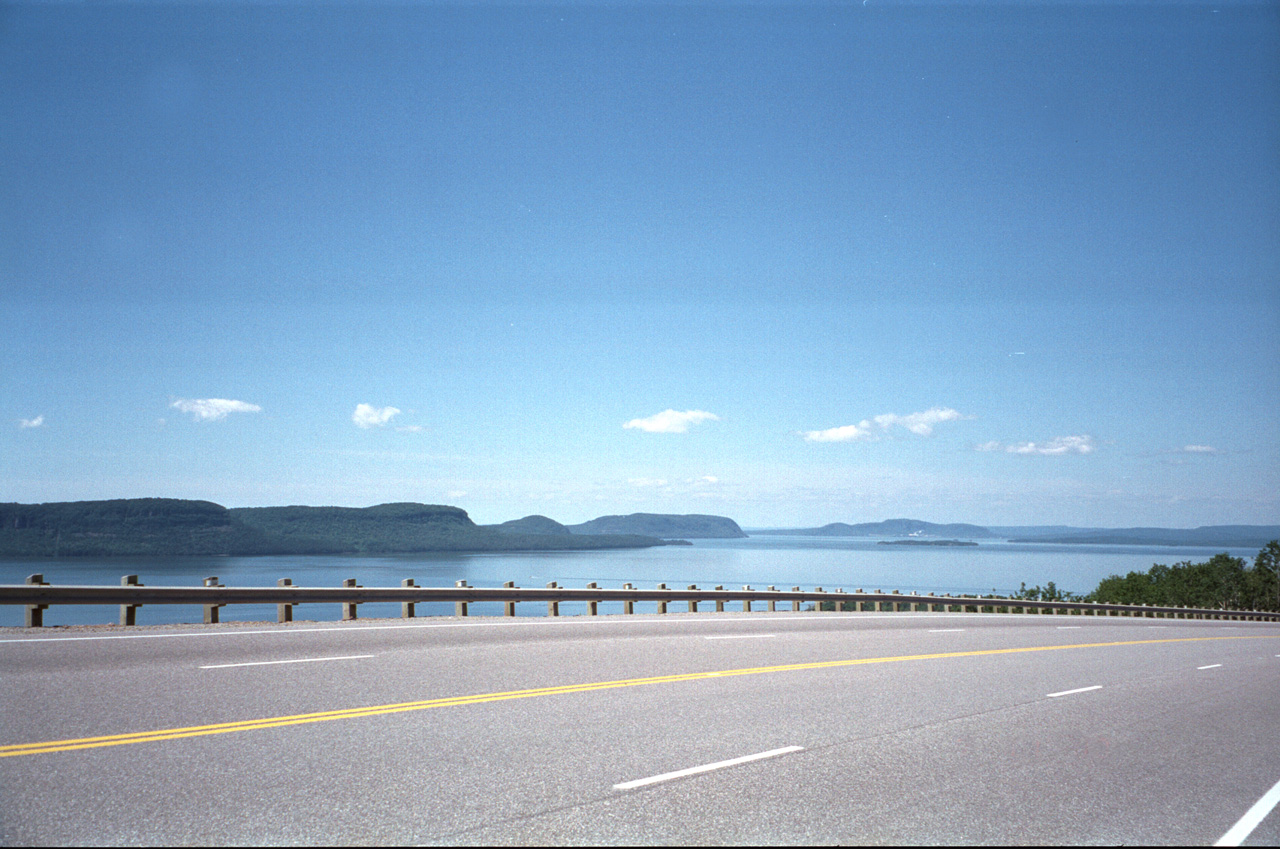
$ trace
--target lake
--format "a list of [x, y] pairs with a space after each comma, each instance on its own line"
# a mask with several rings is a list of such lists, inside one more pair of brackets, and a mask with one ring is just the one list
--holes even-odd
[[[340, 586], [343, 579], [354, 578], [364, 587], [399, 586], [404, 578], [413, 578], [419, 586], [452, 586], [461, 579], [473, 586], [500, 586], [507, 580], [526, 587], [540, 587], [551, 581], [574, 588], [595, 580], [601, 587], [621, 587], [626, 581], [642, 589], [664, 583], [672, 587], [813, 587], [963, 594], [1015, 592], [1023, 581], [1030, 587], [1054, 582], [1061, 589], [1084, 594], [1109, 575], [1148, 570], [1154, 563], [1202, 562], [1223, 548], [1078, 545], [1042, 545], [983, 541], [976, 547], [888, 546], [871, 539], [758, 535], [744, 539], [695, 541], [693, 546], [562, 552], [441, 553], [384, 555], [229, 557], [63, 558], [0, 561], [0, 584], [21, 584], [29, 574], [41, 573], [49, 584], [118, 585], [124, 574], [138, 574], [143, 585], [201, 585], [206, 577], [217, 576], [225, 586], [274, 586], [278, 578], [291, 577], [295, 586]], [[117, 606], [63, 606], [45, 610], [46, 626], [118, 622]], [[152, 605], [138, 609], [137, 624], [201, 622], [200, 606]], [[221, 608], [222, 621], [275, 621], [275, 605], [238, 605]], [[296, 620], [338, 620], [338, 604], [295, 606]], [[361, 604], [361, 618], [399, 617], [399, 604]], [[0, 626], [21, 626], [22, 607], [0, 606]], [[418, 604], [418, 615], [452, 615], [452, 604]], [[501, 615], [500, 603], [472, 604], [472, 615]], [[545, 604], [518, 604], [518, 615], [545, 616]], [[586, 603], [563, 603], [563, 616], [584, 612]], [[1225, 549], [1251, 563], [1256, 549]], [[621, 603], [601, 605], [601, 613], [621, 613]], [[637, 612], [653, 612], [642, 604]]]

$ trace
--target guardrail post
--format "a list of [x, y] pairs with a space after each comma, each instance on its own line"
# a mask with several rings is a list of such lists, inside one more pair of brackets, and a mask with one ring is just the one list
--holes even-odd
[[[751, 612], [751, 600], [748, 598], [743, 598], [743, 612]], [[743, 588], [744, 591], [751, 591], [752, 588], [748, 585], [744, 585]]]
[[[120, 616], [119, 621], [121, 626], [134, 626], [136, 623], [136, 611], [140, 604], [122, 604], [120, 607]], [[127, 575], [121, 577], [121, 586], [144, 586], [138, 582], [138, 575]]]
[[[204, 624], [217, 624], [219, 621], [219, 610], [222, 604], [203, 604], [204, 614]], [[224, 586], [218, 583], [218, 578], [215, 576], [204, 579], [204, 586], [214, 588]]]
[[[548, 600], [548, 616], [559, 617], [559, 600]], [[558, 587], [558, 583], [554, 581], [549, 583], [545, 586], [549, 589], [553, 589]]]
[[[515, 616], [515, 601], [508, 600], [504, 602], [504, 616], [513, 617]], [[503, 584], [503, 588], [515, 588], [514, 582], [508, 581]]]
[[[598, 615], [598, 600], [587, 600], [587, 609], [588, 615], [594, 616]], [[599, 588], [597, 582], [590, 582], [585, 587], [589, 589], [595, 589]]]
[[[767, 608], [769, 612], [776, 612], [776, 600], [770, 599], [767, 604]], [[775, 586], [768, 586], [767, 589], [771, 592], [775, 592], [777, 591]]]
[[[628, 599], [623, 602], [624, 608], [624, 614], [634, 614], [634, 599]], [[623, 588], [627, 590], [635, 590], [634, 586], [630, 583], [625, 583]]]
[[[667, 599], [657, 601], [657, 614], [667, 614]], [[659, 583], [657, 589], [662, 590], [668, 589], [665, 583]]]
[[[468, 616], [468, 601], [463, 600], [455, 602], [455, 615], [461, 617]], [[466, 580], [455, 581], [455, 587], [462, 588], [468, 587]]]
[[[357, 602], [342, 602], [342, 607], [343, 611], [342, 616], [343, 621], [352, 620], [356, 620], [358, 616], [357, 611]], [[344, 579], [342, 586], [345, 588], [357, 588], [358, 586], [355, 578]]]
[[[38, 604], [34, 605], [25, 605], [24, 626], [30, 628], [37, 628], [43, 626], [43, 611], [49, 606], [46, 604]], [[25, 585], [46, 586], [50, 585], [43, 580], [43, 574], [36, 573], [28, 576], [25, 581]]]
[[[797, 599], [792, 601], [792, 612], [799, 612], [801, 608], [801, 601]], [[799, 592], [801, 587], [796, 586], [792, 588], [792, 592]]]
[[[285, 603], [279, 603], [277, 606], [277, 619], [278, 623], [285, 623], [293, 621], [293, 604]], [[291, 578], [282, 578], [277, 581], [277, 587], [287, 587], [292, 585]]]
[[[724, 599], [717, 599], [715, 602], [716, 608], [715, 606], [716, 612], [724, 612]], [[718, 585], [714, 588], [718, 591], [723, 591], [724, 588], [723, 585]]]
[[[401, 607], [401, 618], [415, 618], [416, 606], [415, 602], [409, 601], [403, 601]], [[401, 586], [407, 588], [411, 588], [416, 586], [414, 579], [408, 578], [402, 580]]]
[[[821, 599], [815, 600], [815, 612], [821, 612], [823, 603]], [[824, 592], [823, 588], [819, 586], [814, 589], [815, 594]]]
[[[693, 613], [698, 612], [698, 601], [695, 599], [688, 599], [688, 612]], [[694, 591], [698, 589], [696, 585], [689, 585], [687, 590]]]

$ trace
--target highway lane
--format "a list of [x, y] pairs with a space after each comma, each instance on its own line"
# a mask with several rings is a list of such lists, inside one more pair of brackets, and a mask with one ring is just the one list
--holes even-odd
[[[148, 628], [121, 640], [119, 629], [39, 635], [14, 629], [0, 636], [0, 746], [288, 717], [272, 727], [0, 758], [0, 839], [7, 843], [715, 843], [719, 842], [1214, 843], [1279, 779], [1280, 627], [1259, 624], [1046, 616], [755, 613], [586, 618]], [[626, 791], [618, 784], [790, 747], [803, 749]], [[1246, 841], [1262, 846], [1280, 837], [1273, 812]], [[360, 711], [409, 703], [403, 712]], [[341, 718], [301, 716], [339, 710]]]

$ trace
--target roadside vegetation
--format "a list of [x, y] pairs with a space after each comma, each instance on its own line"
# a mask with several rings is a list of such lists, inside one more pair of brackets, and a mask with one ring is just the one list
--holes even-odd
[[1133, 571], [1124, 576], [1114, 575], [1103, 580], [1084, 600], [1100, 602], [1187, 607], [1271, 611], [1280, 611], [1280, 541], [1274, 540], [1265, 545], [1250, 564], [1244, 559], [1221, 553], [1202, 563], [1183, 561], [1170, 566], [1156, 563], [1148, 572]]

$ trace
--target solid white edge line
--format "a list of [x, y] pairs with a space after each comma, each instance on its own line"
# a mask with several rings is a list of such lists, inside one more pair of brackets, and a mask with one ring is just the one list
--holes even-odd
[[1215, 664], [1197, 667], [1198, 670], [1203, 670], [1222, 667], [1221, 663]]
[[273, 665], [329, 661], [373, 658], [377, 655], [368, 654], [368, 655], [341, 656], [314, 658], [309, 658], [269, 661], [235, 663], [199, 666], [198, 669], [219, 669], [237, 667]]
[[1047, 695], [1048, 698], [1052, 698], [1102, 689], [1102, 685], [1094, 685], [1087, 687], [1079, 688], [1071, 690], [1052, 693]]
[[1067, 629], [1080, 629], [1084, 626], [1056, 626], [1056, 629], [1062, 630]]
[[614, 790], [622, 791], [689, 776], [738, 765], [763, 759], [775, 757], [805, 750], [800, 746], [789, 746], [755, 754], [667, 773], [613, 785]]
[[777, 634], [764, 634], [756, 635], [749, 634], [745, 635], [704, 635], [704, 639], [709, 640], [747, 639], [762, 638], [774, 638]]
[[1255, 803], [1233, 827], [1229, 830], [1213, 845], [1217, 847], [1232, 847], [1239, 846], [1270, 813], [1280, 801], [1280, 782], [1278, 782]]
[[962, 632], [967, 629], [960, 628], [958, 629], [930, 629], [928, 633], [939, 633], [958, 632]]

